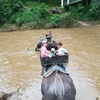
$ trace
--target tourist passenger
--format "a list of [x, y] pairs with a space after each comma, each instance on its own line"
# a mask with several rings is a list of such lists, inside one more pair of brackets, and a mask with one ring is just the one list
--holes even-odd
[[42, 41], [43, 43], [44, 39], [42, 35], [40, 35], [40, 39], [36, 45], [35, 47], [35, 51], [40, 51], [41, 45], [42, 47]]
[[50, 52], [51, 51], [48, 51], [46, 47], [47, 45], [47, 41], [43, 41], [42, 44], [43, 42], [43, 46], [41, 48], [41, 57], [51, 57], [49, 56]]
[[64, 55], [68, 53], [68, 51], [62, 47], [62, 43], [61, 42], [57, 43], [57, 45], [58, 49], [56, 55], [60, 56]]
[[51, 55], [50, 53], [51, 57], [53, 57], [55, 56], [55, 48], [51, 48]]
[[43, 36], [41, 34], [40, 36], [40, 42], [43, 42], [44, 40]]
[[[62, 43], [61, 42], [57, 43], [57, 45], [58, 49], [56, 55], [61, 56], [62, 56], [68, 53], [68, 51], [62, 47]], [[62, 69], [66, 70], [66, 66], [63, 65], [65, 64], [62, 64], [60, 65]]]
[[[43, 42], [43, 46], [41, 48], [41, 60], [43, 56], [44, 57], [52, 57], [48, 54], [50, 54], [50, 50], [49, 52], [46, 47], [47, 45], [47, 41], [43, 41], [42, 44]], [[48, 69], [46, 67], [48, 66], [42, 65], [42, 69], [41, 74], [42, 76], [44, 72], [44, 69]]]

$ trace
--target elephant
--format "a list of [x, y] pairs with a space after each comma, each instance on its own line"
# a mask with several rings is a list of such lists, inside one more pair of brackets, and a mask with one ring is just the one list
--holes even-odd
[[76, 93], [76, 89], [74, 84], [72, 78], [68, 75], [59, 71], [54, 71], [52, 74], [47, 77], [43, 77], [41, 85], [42, 99], [43, 100], [75, 100]]
[[57, 43], [54, 41], [50, 42], [47, 42], [47, 48], [46, 46], [47, 50], [51, 51], [51, 48], [54, 48], [55, 50], [59, 49], [57, 47]]
[[[46, 46], [47, 50], [51, 51], [51, 48], [55, 48], [55, 50], [59, 49], [57, 48], [57, 44], [54, 40], [50, 42], [48, 40], [47, 44], [47, 48]], [[39, 51], [42, 46], [42, 42], [40, 42], [38, 43], [37, 44], [35, 48], [35, 51]]]

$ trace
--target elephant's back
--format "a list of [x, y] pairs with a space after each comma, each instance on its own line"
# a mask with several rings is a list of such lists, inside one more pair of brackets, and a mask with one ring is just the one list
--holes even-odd
[[[45, 94], [48, 98], [48, 96], [52, 96], [54, 98], [50, 99], [51, 100], [53, 99], [54, 100], [66, 100], [67, 97], [67, 100], [74, 100], [76, 94], [76, 90], [72, 80], [71, 77], [65, 74], [61, 73], [55, 74], [57, 73], [53, 73], [50, 77], [46, 78], [43, 79], [42, 84], [43, 94]], [[46, 88], [43, 88], [44, 87]]]

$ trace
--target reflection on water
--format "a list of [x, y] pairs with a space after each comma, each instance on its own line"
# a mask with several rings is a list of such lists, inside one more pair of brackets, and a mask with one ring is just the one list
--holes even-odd
[[[36, 44], [39, 39], [39, 35], [42, 34], [45, 38], [45, 34], [50, 30], [32, 30], [30, 31], [21, 31], [5, 33], [4, 32], [0, 33], [0, 91], [4, 91], [10, 89], [15, 88], [19, 86], [21, 87], [20, 94], [20, 96], [21, 100], [41, 100], [41, 80], [42, 78], [40, 74], [41, 67], [39, 57], [39, 53], [36, 52], [31, 50], [27, 50], [27, 48], [34, 48]], [[97, 27], [83, 27], [79, 28], [59, 29], [51, 29], [52, 33], [53, 33], [53, 37], [56, 42], [61, 41], [63, 44], [64, 48], [66, 48], [69, 52], [69, 63], [67, 69], [70, 75], [73, 79], [77, 90], [77, 94], [76, 99], [79, 100], [95, 100], [97, 96], [100, 100], [100, 76], [99, 78], [100, 70], [100, 26], [95, 26]]]

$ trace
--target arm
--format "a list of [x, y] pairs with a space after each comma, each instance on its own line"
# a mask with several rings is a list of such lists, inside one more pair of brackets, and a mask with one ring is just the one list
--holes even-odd
[[58, 56], [62, 56], [61, 52], [61, 48], [60, 50], [59, 48], [56, 54]]
[[55, 54], [58, 56], [63, 56], [61, 54], [57, 53]]
[[67, 53], [69, 52], [65, 49], [63, 48], [59, 48], [61, 49], [58, 49], [58, 53], [56, 53], [56, 55], [61, 56], [66, 54]]
[[45, 48], [43, 48], [41, 53], [43, 56], [47, 56], [50, 57], [49, 54], [50, 52]]

